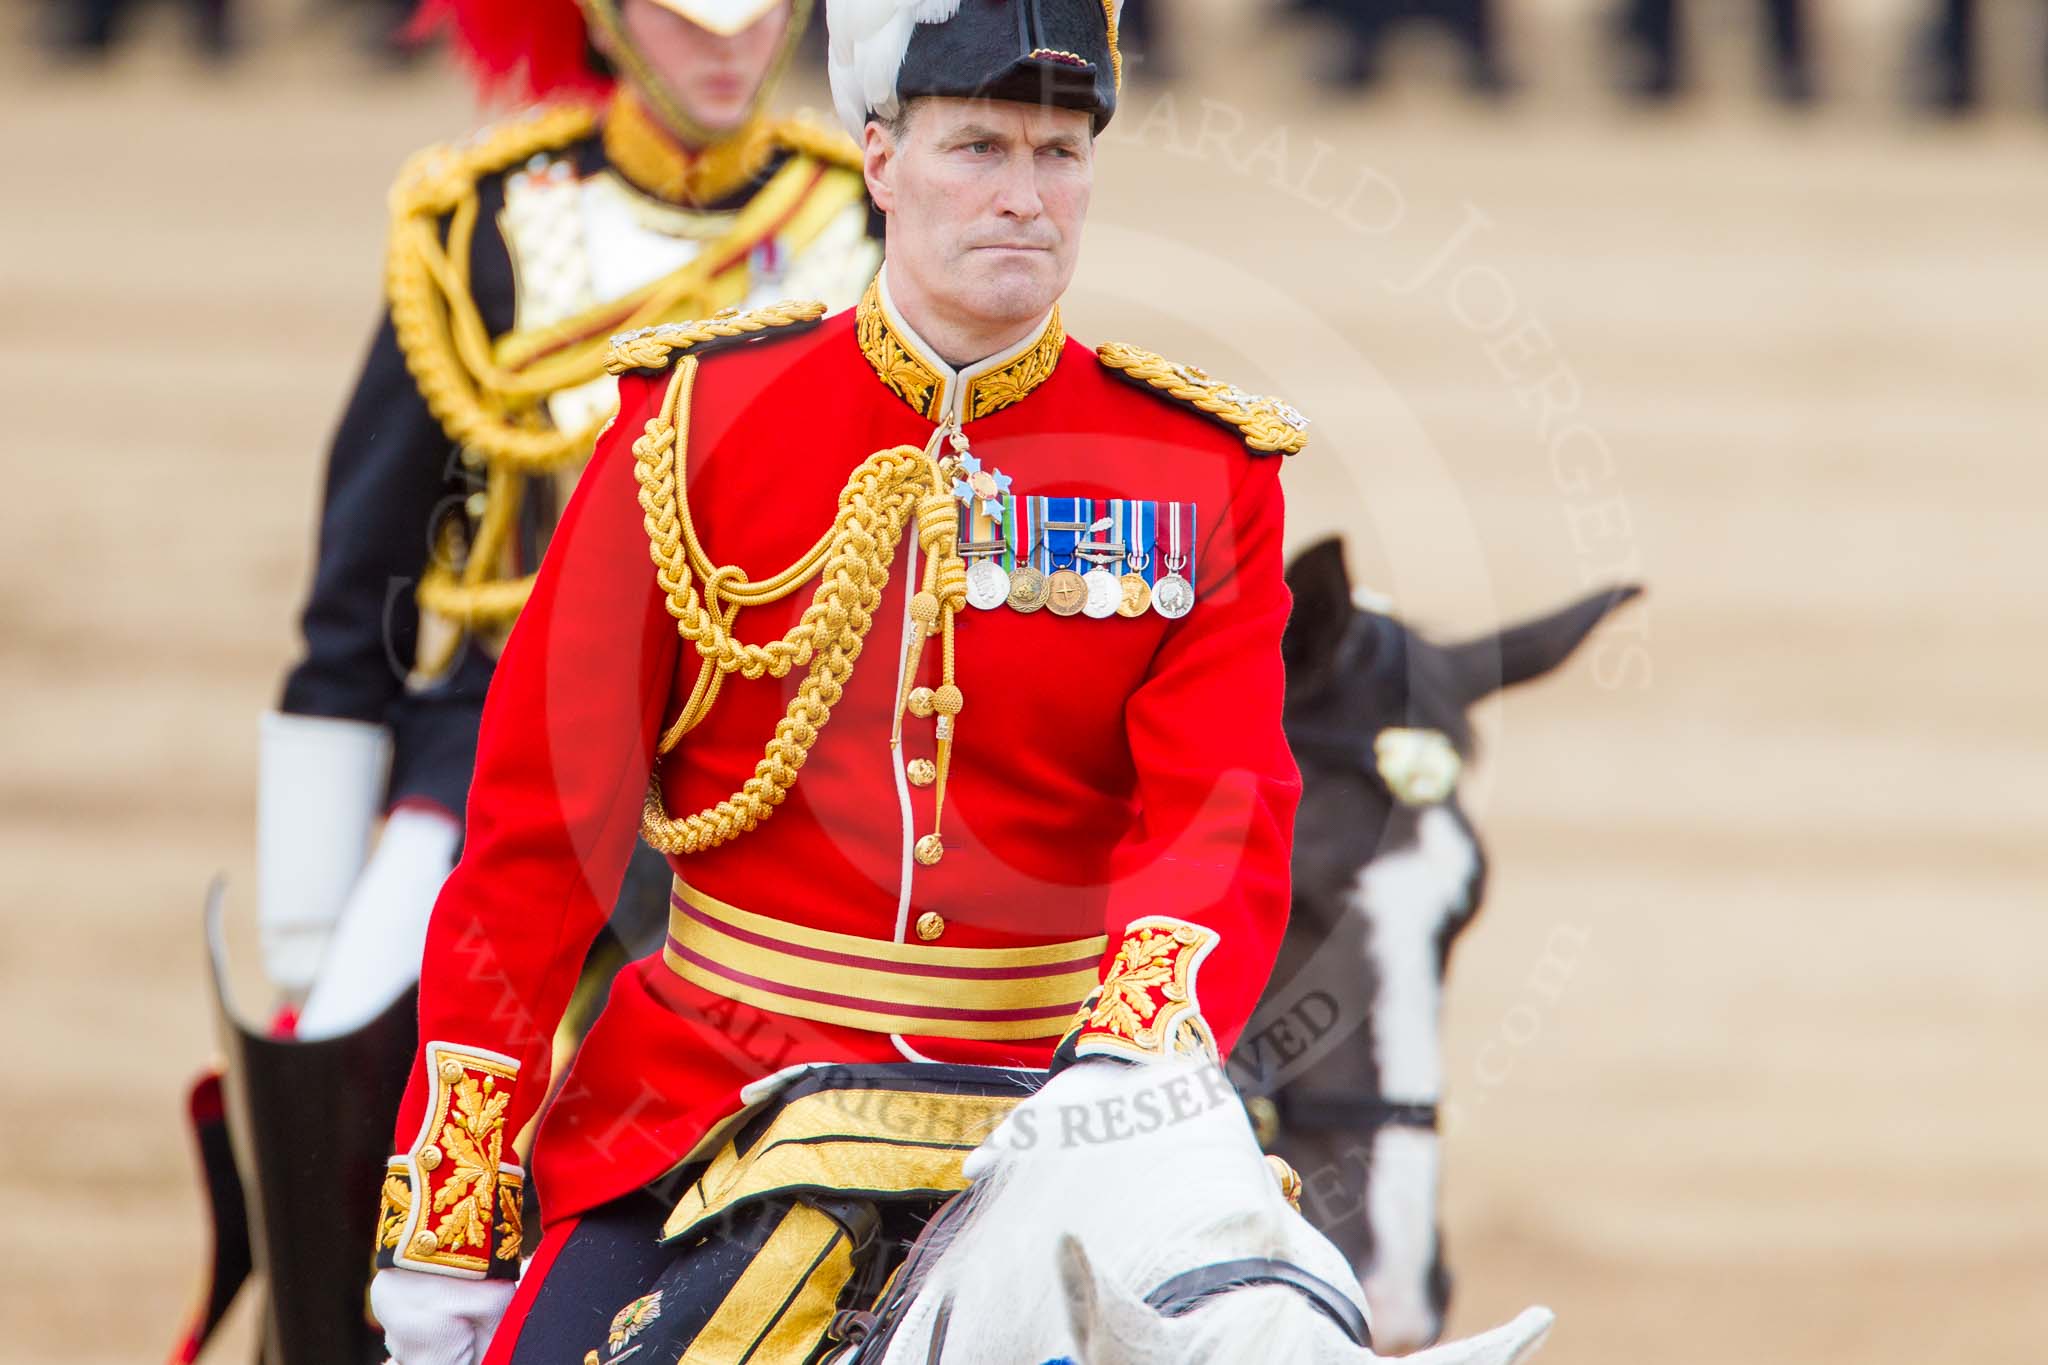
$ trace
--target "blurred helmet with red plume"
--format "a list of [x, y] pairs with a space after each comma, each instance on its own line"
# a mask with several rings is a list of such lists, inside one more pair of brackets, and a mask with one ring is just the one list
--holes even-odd
[[[416, 38], [447, 34], [486, 97], [525, 101], [605, 98], [622, 75], [638, 89], [654, 113], [679, 136], [698, 144], [719, 140], [722, 133], [701, 127], [687, 112], [687, 105], [634, 42], [620, 14], [621, 0], [423, 0], [409, 30]], [[750, 118], [775, 86], [808, 22], [813, 0], [645, 0], [669, 10], [710, 33], [729, 37], [763, 20], [780, 5], [788, 4], [789, 16], [780, 49], [754, 95]]]

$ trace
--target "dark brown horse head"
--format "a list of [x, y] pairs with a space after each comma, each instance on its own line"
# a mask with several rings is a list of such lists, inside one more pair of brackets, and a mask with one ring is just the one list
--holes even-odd
[[1450, 1292], [1435, 1215], [1439, 1153], [1434, 1114], [1442, 1091], [1438, 1011], [1451, 945], [1480, 908], [1485, 866], [1481, 843], [1457, 801], [1457, 778], [1476, 752], [1468, 709], [1495, 691], [1542, 677], [1567, 660], [1608, 613], [1641, 593], [1633, 584], [1601, 590], [1550, 614], [1456, 643], [1438, 644], [1353, 588], [1339, 540], [1329, 538], [1300, 553], [1285, 573], [1295, 601], [1283, 646], [1288, 675], [1285, 720], [1305, 784], [1296, 830], [1292, 919], [1272, 985], [1233, 1057], [1232, 1071], [1248, 1092], [1270, 1095], [1280, 1118], [1274, 1145], [1304, 1179], [1303, 1212], [1350, 1256], [1367, 1290], [1380, 1349], [1410, 1349], [1436, 1339]]

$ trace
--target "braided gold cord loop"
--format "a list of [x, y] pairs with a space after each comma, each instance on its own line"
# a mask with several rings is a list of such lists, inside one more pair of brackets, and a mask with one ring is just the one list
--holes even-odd
[[[588, 458], [604, 422], [569, 431], [554, 429], [542, 407], [550, 395], [600, 379], [612, 350], [605, 335], [588, 336], [595, 316], [606, 331], [708, 312], [745, 295], [746, 270], [711, 271], [735, 252], [710, 243], [692, 262], [624, 297], [550, 326], [493, 340], [474, 301], [469, 275], [471, 248], [479, 218], [478, 180], [592, 135], [600, 115], [589, 105], [557, 105], [493, 128], [465, 145], [429, 147], [406, 163], [393, 187], [385, 285], [394, 335], [425, 404], [450, 439], [498, 475], [541, 476], [575, 468]], [[480, 550], [485, 542], [502, 545], [516, 529], [516, 504], [495, 495], [482, 511], [469, 564], [461, 574], [437, 568], [424, 575], [418, 596], [423, 609], [472, 629], [503, 629], [515, 618], [531, 591], [533, 578], [500, 579], [500, 559]], [[742, 245], [766, 232], [810, 192], [814, 168], [799, 156], [778, 172], [741, 212], [723, 242]]]
[[[392, 236], [386, 264], [386, 288], [395, 335], [426, 404], [452, 440], [529, 471], [556, 469], [587, 453], [597, 431], [564, 433], [514, 420], [502, 406], [507, 397], [536, 401], [563, 385], [553, 374], [528, 380], [499, 370], [490, 361], [490, 341], [467, 287], [469, 247], [478, 211], [475, 185], [481, 177], [589, 135], [596, 128], [596, 111], [586, 106], [560, 106], [498, 127], [463, 147], [432, 147], [416, 155], [401, 172], [391, 194]], [[441, 241], [439, 223], [450, 218], [446, 245]], [[495, 392], [487, 402], [480, 378]]]
[[[698, 361], [686, 355], [675, 367], [661, 405], [632, 447], [650, 556], [669, 614], [703, 661], [690, 697], [657, 750], [665, 755], [708, 711], [724, 675], [784, 677], [797, 666], [808, 668], [751, 777], [727, 799], [679, 820], [665, 811], [657, 761], [643, 805], [642, 833], [651, 846], [664, 853], [689, 854], [716, 846], [758, 826], [785, 797], [842, 695], [882, 597], [902, 534], [938, 478], [930, 453], [908, 445], [877, 451], [853, 471], [840, 495], [833, 526], [803, 557], [771, 579], [750, 582], [735, 565], [711, 565], [693, 529], [685, 489], [688, 412]], [[809, 606], [784, 638], [756, 645], [738, 641], [730, 629], [740, 605], [771, 602], [789, 595], [815, 574], [820, 578]]]

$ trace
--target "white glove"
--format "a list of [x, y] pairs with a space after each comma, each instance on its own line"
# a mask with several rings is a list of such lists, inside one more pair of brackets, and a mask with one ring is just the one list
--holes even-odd
[[387, 1351], [394, 1365], [478, 1365], [517, 1288], [516, 1281], [500, 1279], [474, 1280], [397, 1267], [378, 1270], [369, 1287], [372, 1312], [383, 1329]]
[[365, 859], [371, 835], [384, 798], [392, 743], [386, 728], [373, 723], [270, 712], [262, 717], [260, 733], [258, 827], [259, 927], [266, 975], [294, 1005], [304, 998], [318, 971], [332, 930]]
[[419, 976], [428, 924], [440, 889], [452, 868], [461, 830], [455, 820], [440, 810], [407, 806], [395, 811], [386, 823], [370, 861], [350, 893], [300, 1017], [296, 1036], [308, 1042], [350, 1033], [380, 1015]]

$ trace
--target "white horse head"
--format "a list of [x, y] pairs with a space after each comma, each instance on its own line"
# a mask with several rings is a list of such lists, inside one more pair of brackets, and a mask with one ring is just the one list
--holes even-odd
[[[1261, 1357], [1302, 1365], [1361, 1365], [1381, 1358], [1351, 1340], [1338, 1318], [1301, 1287], [1268, 1281], [1247, 1284], [1161, 1310], [1145, 1299], [1176, 1277], [1228, 1262], [1258, 1259], [1302, 1271], [1363, 1315], [1365, 1300], [1345, 1257], [1287, 1205], [1226, 1078], [1206, 1062], [1173, 1060], [1132, 1067], [1090, 1063], [1068, 1069], [1015, 1111], [969, 1160], [974, 1203], [908, 1307], [881, 1365], [1042, 1365], [1236, 1365]], [[1511, 1365], [1533, 1352], [1552, 1322], [1548, 1310], [1530, 1309], [1506, 1327], [1409, 1358], [1427, 1365]], [[944, 1330], [943, 1351], [932, 1355], [932, 1336]]]

